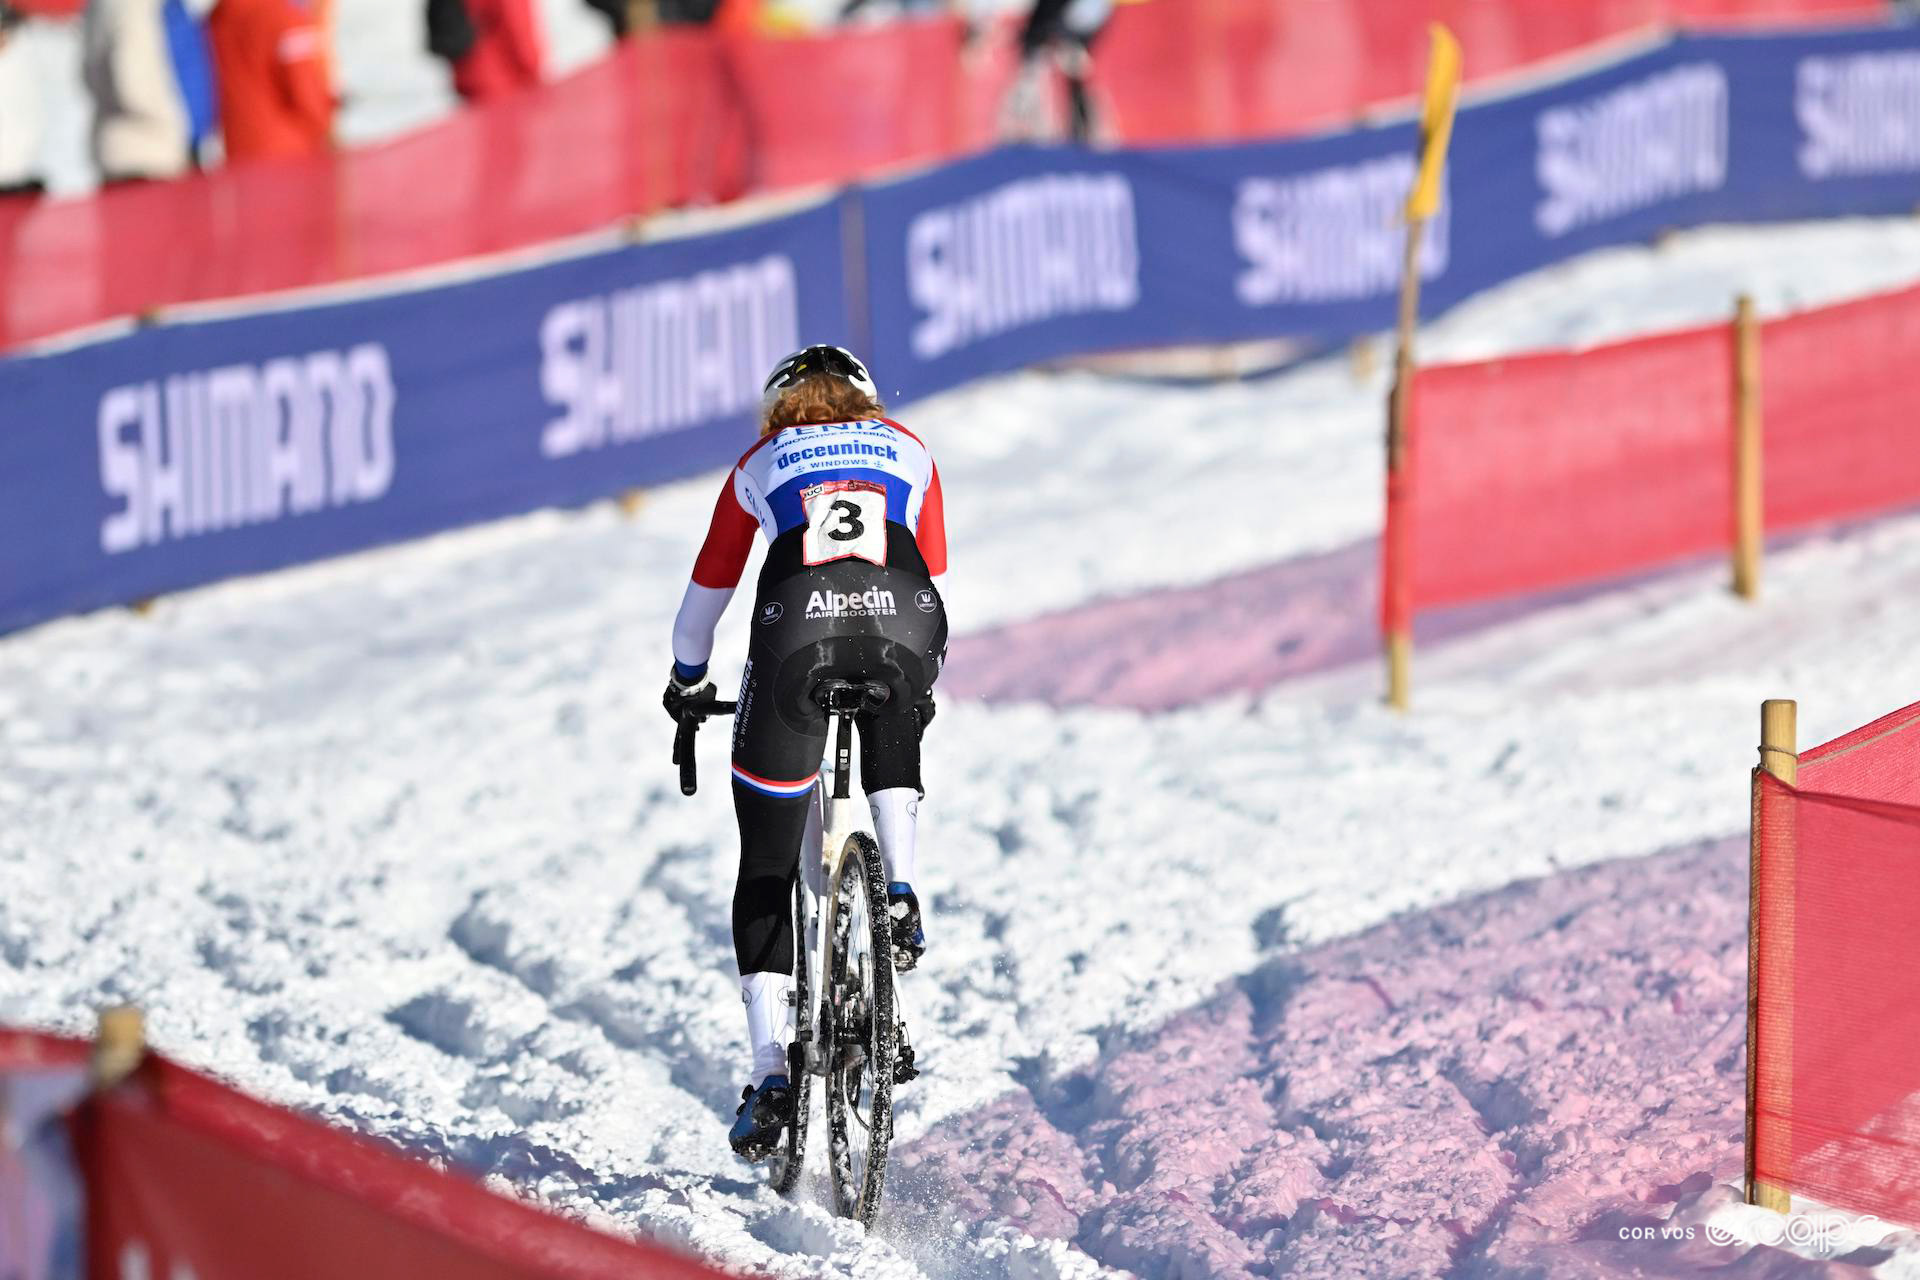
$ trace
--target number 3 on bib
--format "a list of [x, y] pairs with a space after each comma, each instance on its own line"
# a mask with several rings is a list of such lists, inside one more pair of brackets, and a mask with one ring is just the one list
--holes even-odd
[[884, 486], [867, 480], [831, 481], [803, 489], [800, 496], [808, 522], [802, 543], [804, 564], [816, 565], [847, 558], [858, 558], [885, 566], [887, 546], [887, 493]]

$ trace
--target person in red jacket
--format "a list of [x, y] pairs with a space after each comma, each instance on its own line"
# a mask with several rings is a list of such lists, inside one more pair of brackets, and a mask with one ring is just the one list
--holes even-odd
[[544, 58], [543, 42], [532, 0], [464, 0], [474, 36], [469, 50], [453, 64], [453, 87], [467, 102], [480, 102], [541, 83]]
[[321, 8], [314, 0], [218, 0], [206, 23], [219, 86], [220, 114], [228, 162], [320, 155], [331, 147], [334, 104]]

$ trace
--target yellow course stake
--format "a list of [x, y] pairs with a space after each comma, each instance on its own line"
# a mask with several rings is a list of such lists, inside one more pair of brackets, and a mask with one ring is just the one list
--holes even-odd
[[[1425, 223], [1439, 210], [1447, 152], [1452, 134], [1462, 62], [1461, 46], [1444, 24], [1430, 23], [1431, 53], [1422, 117], [1418, 173], [1406, 206], [1407, 231], [1398, 318], [1395, 375], [1389, 403], [1388, 458], [1390, 493], [1405, 492], [1399, 481], [1407, 461], [1407, 402], [1414, 370], [1413, 336], [1417, 323], [1420, 285], [1419, 258]], [[1387, 637], [1388, 703], [1401, 711], [1410, 704], [1411, 620], [1401, 618]], [[1400, 586], [1402, 599], [1410, 566], [1390, 551], [1386, 571]]]

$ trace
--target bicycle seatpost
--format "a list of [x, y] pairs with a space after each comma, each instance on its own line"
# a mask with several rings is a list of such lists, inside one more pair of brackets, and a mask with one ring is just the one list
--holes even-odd
[[835, 772], [834, 797], [837, 801], [849, 799], [850, 790], [852, 714], [842, 709], [837, 716], [838, 721], [835, 754]]

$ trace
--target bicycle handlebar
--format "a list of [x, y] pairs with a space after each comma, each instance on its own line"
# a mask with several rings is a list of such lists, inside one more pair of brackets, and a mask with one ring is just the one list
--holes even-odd
[[734, 714], [736, 702], [716, 700], [712, 702], [682, 707], [673, 747], [673, 761], [679, 768], [681, 789], [684, 796], [693, 796], [697, 790], [697, 773], [694, 746], [696, 734], [701, 724], [710, 716]]

